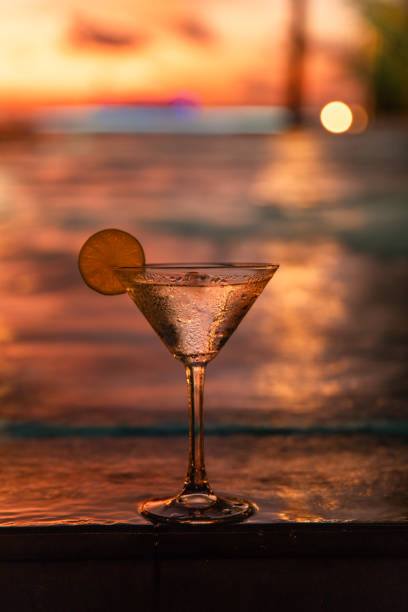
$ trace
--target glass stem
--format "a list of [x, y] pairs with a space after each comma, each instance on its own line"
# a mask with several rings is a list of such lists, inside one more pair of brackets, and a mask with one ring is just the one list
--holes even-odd
[[212, 491], [207, 478], [204, 459], [204, 429], [203, 406], [203, 395], [205, 371], [205, 365], [186, 365], [186, 373], [189, 401], [189, 456], [188, 469], [183, 490], [181, 494], [184, 495], [194, 493], [212, 494]]

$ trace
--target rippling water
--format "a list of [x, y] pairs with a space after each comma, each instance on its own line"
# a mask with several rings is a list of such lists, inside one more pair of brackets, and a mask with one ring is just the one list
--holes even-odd
[[137, 521], [136, 501], [146, 495], [173, 492], [181, 482], [184, 470], [186, 395], [183, 367], [171, 357], [127, 296], [103, 297], [87, 289], [76, 270], [76, 254], [88, 234], [105, 227], [120, 227], [135, 234], [144, 245], [148, 261], [268, 261], [280, 263], [280, 269], [244, 321], [208, 369], [206, 397], [210, 475], [219, 486], [246, 493], [261, 502], [265, 518], [272, 520], [403, 520], [407, 515], [406, 481], [407, 399], [407, 255], [408, 137], [402, 129], [378, 129], [362, 136], [336, 137], [308, 132], [252, 137], [121, 136], [42, 138], [30, 142], [2, 143], [0, 150], [0, 294], [0, 371], [2, 464], [0, 514], [3, 524]]

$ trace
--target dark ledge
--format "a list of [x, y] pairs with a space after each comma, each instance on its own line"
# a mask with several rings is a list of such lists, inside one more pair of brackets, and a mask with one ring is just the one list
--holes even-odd
[[173, 529], [148, 525], [131, 526], [126, 524], [41, 527], [5, 527], [0, 530], [0, 587], [2, 595], [2, 611], [77, 612], [125, 612], [138, 609], [148, 612], [216, 612], [220, 611], [249, 612], [253, 610], [348, 612], [386, 612], [405, 612], [408, 608], [408, 523], [251, 523], [227, 526]]
[[77, 559], [133, 559], [234, 558], [239, 559], [248, 558], [324, 556], [339, 557], [349, 556], [396, 557], [408, 557], [408, 523], [279, 523], [275, 524], [243, 523], [234, 525], [199, 527], [184, 527], [170, 528], [165, 526], [117, 524], [113, 526], [97, 525], [38, 527], [3, 527], [0, 531], [0, 561], [45, 561]]

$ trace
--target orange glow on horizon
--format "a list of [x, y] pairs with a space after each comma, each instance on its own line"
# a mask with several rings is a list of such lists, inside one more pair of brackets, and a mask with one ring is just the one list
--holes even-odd
[[[129, 0], [117, 0], [114, 13], [110, 4], [103, 0], [96, 6], [86, 8], [77, 0], [59, 0], [58, 4], [47, 0], [20, 0], [12, 6], [0, 5], [0, 50], [3, 60], [0, 66], [0, 109], [21, 110], [33, 107], [109, 103], [125, 104], [143, 100], [165, 101], [188, 92], [204, 105], [282, 105], [286, 98], [290, 2], [272, 4], [267, 0], [259, 0], [256, 13], [249, 0], [232, 5], [226, 0], [210, 0], [206, 5], [193, 7], [185, 0], [178, 0], [170, 6], [161, 0], [143, 1], [136, 6]], [[359, 24], [355, 14], [345, 5], [344, 0], [333, 0], [328, 12], [322, 0], [314, 0], [310, 22], [311, 36], [317, 38], [322, 48], [311, 45], [307, 56], [305, 104], [316, 104], [329, 94], [323, 88], [341, 87], [348, 90], [359, 89], [345, 70], [339, 78], [339, 66], [344, 64], [340, 55], [327, 54], [321, 41], [327, 40], [331, 47], [350, 48], [358, 38]], [[335, 79], [322, 80], [319, 76], [322, 71], [336, 75]], [[335, 12], [336, 30], [332, 25]]]

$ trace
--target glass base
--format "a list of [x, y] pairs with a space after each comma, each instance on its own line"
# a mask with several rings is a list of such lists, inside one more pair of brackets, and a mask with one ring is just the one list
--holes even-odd
[[173, 498], [148, 500], [142, 503], [140, 511], [144, 517], [153, 522], [188, 524], [196, 525], [201, 524], [212, 524], [239, 521], [244, 520], [258, 510], [257, 506], [253, 503], [240, 498], [222, 497], [208, 493], [194, 493], [190, 494], [181, 494]]

